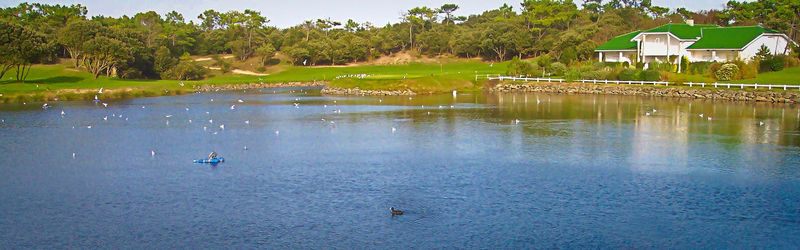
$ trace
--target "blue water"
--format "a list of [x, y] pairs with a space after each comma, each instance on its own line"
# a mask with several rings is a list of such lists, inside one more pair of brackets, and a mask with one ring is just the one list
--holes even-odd
[[[37, 104], [0, 106], [0, 150], [5, 156], [0, 168], [0, 248], [501, 248], [795, 248], [800, 240], [800, 111], [797, 106], [750, 104], [610, 96], [464, 93], [457, 95], [406, 97], [325, 97], [314, 89], [273, 89], [257, 91], [207, 93], [110, 102], [108, 107], [81, 102], [51, 103], [54, 107], [44, 112]], [[227, 161], [215, 166], [191, 163], [216, 150]], [[390, 205], [406, 212], [403, 216], [390, 216]]]

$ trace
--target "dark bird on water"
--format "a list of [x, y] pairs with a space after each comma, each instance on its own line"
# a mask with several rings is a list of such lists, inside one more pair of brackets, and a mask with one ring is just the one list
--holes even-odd
[[393, 216], [396, 215], [403, 215], [403, 211], [397, 210], [393, 207], [390, 207], [390, 210]]

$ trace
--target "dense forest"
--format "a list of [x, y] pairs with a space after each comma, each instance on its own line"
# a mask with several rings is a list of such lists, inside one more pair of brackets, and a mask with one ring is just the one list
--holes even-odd
[[[401, 22], [379, 26], [347, 20], [315, 19], [284, 29], [269, 26], [270, 20], [256, 10], [220, 12], [207, 10], [192, 20], [174, 11], [162, 15], [152, 11], [117, 18], [102, 16], [87, 17], [87, 6], [73, 5], [22, 4], [0, 10], [0, 80], [6, 73], [14, 72], [17, 80], [24, 80], [32, 64], [56, 62], [60, 59], [69, 59], [75, 68], [92, 73], [95, 77], [103, 75], [135, 79], [198, 79], [203, 77], [205, 68], [190, 60], [188, 56], [203, 55], [232, 54], [237, 61], [257, 57], [262, 65], [274, 64], [276, 53], [283, 54], [293, 65], [304, 66], [338, 64], [365, 61], [400, 52], [429, 56], [448, 55], [466, 58], [480, 57], [485, 60], [504, 61], [513, 57], [526, 58], [545, 55], [565, 64], [593, 58], [595, 47], [618, 35], [669, 23], [680, 23], [693, 18], [697, 24], [714, 24], [724, 26], [757, 24], [785, 32], [793, 41], [798, 41], [797, 27], [800, 20], [800, 2], [796, 0], [760, 0], [752, 2], [729, 1], [724, 9], [694, 12], [681, 8], [673, 10], [651, 4], [651, 0], [585, 0], [579, 3], [569, 0], [525, 0], [518, 6], [504, 6], [475, 15], [458, 16], [459, 5], [451, 4], [434, 7], [423, 6], [404, 11]], [[225, 62], [218, 59], [220, 66], [225, 67]]]

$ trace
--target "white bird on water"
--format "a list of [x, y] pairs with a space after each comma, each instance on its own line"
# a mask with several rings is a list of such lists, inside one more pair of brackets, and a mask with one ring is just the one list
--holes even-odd
[[646, 112], [645, 114], [646, 116], [650, 116], [652, 114], [650, 112]]
[[212, 123], [213, 125], [213, 120], [211, 119], [210, 118], [209, 123]]
[[762, 126], [766, 124], [762, 121], [759, 121], [759, 126]]
[[244, 101], [240, 99], [238, 100], [236, 101], [240, 103], [241, 103], [245, 102]]
[[699, 114], [699, 118], [700, 116], [701, 118], [705, 115], [703, 114]]
[[144, 105], [140, 108], [145, 109], [145, 106]]
[[103, 92], [103, 88], [99, 88], [101, 89], [97, 91], [98, 94], [102, 94]]
[[519, 119], [515, 119], [515, 124], [519, 124], [520, 120]]
[[62, 115], [60, 116], [63, 116], [65, 115], [65, 113], [62, 109], [60, 114]]
[[224, 124], [219, 126], [221, 130], [224, 130]]
[[251, 121], [247, 120], [246, 119], [245, 124], [249, 124], [250, 122]]
[[153, 156], [154, 157], [156, 153], [152, 150], [151, 151], [151, 156]]
[[396, 132], [396, 128], [394, 127], [392, 127], [392, 133], [395, 133]]
[[91, 129], [93, 127], [91, 125], [87, 125], [87, 129]]
[[203, 126], [203, 130], [206, 131], [207, 129], [207, 127], [205, 126]]
[[107, 121], [108, 117], [106, 116], [104, 116], [103, 119], [105, 121]]
[[187, 121], [190, 123], [192, 123], [192, 120], [190, 119]]
[[213, 102], [215, 100], [212, 98], [211, 97], [210, 102]]
[[106, 103], [102, 103], [103, 106], [106, 107], [109, 105]]
[[168, 118], [172, 117], [172, 115], [165, 115], [166, 118]]
[[280, 132], [277, 130], [275, 132], [276, 135], [279, 135]]
[[229, 109], [234, 110], [236, 105], [233, 105], [229, 107], [231, 108]]
[[76, 153], [72, 153], [72, 158], [75, 159], [76, 157]]
[[708, 117], [707, 120], [710, 120], [708, 121], [712, 120], [712, 117]]

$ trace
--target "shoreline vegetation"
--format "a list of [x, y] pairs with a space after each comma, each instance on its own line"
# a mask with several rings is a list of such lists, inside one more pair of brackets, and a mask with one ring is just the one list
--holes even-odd
[[[477, 60], [451, 60], [446, 63], [430, 63], [409, 62], [392, 65], [370, 65], [366, 64], [340, 67], [300, 67], [290, 66], [262, 76], [231, 73], [223, 73], [201, 81], [160, 80], [152, 81], [135, 81], [101, 76], [97, 80], [64, 64], [50, 65], [33, 65], [30, 81], [23, 83], [0, 81], [0, 103], [19, 103], [59, 101], [88, 101], [97, 98], [104, 101], [108, 100], [188, 94], [198, 92], [293, 87], [324, 87], [321, 94], [328, 95], [375, 96], [404, 96], [448, 93], [452, 91], [531, 92], [542, 92], [568, 94], [599, 94], [653, 96], [755, 102], [790, 103], [800, 103], [800, 91], [793, 90], [739, 89], [718, 89], [678, 86], [665, 87], [596, 85], [589, 83], [529, 83], [476, 80], [475, 74], [501, 74], [507, 70], [510, 62], [494, 63]], [[800, 66], [779, 72], [764, 74], [749, 82], [763, 82], [776, 79], [781, 80], [800, 72]], [[104, 88], [103, 93], [98, 93], [100, 88]]]
[[800, 46], [777, 52], [763, 46], [753, 58], [729, 58], [728, 62], [684, 62], [684, 58], [668, 58], [668, 62], [649, 62], [601, 63], [595, 50], [618, 35], [691, 20], [695, 23], [731, 27], [761, 24], [798, 41], [797, 21], [800, 17], [800, 6], [789, 4], [790, 0], [731, 2], [721, 9], [693, 12], [683, 8], [673, 9], [654, 5], [649, 1], [585, 1], [579, 5], [573, 1], [522, 0], [517, 4], [506, 4], [464, 17], [458, 4], [414, 7], [400, 12], [401, 21], [380, 26], [351, 20], [311, 19], [290, 27], [271, 27], [269, 17], [253, 9], [220, 11], [208, 9], [195, 18], [173, 11], [166, 13], [148, 11], [121, 17], [89, 16], [87, 6], [25, 3], [0, 9], [0, 30], [10, 31], [0, 34], [0, 103], [16, 103], [85, 100], [104, 100], [184, 94], [193, 92], [280, 86], [328, 86], [322, 93], [348, 95], [418, 95], [465, 91], [484, 91], [494, 85], [475, 76], [483, 74], [556, 78], [574, 81], [581, 79], [686, 82], [720, 82], [800, 85]]

